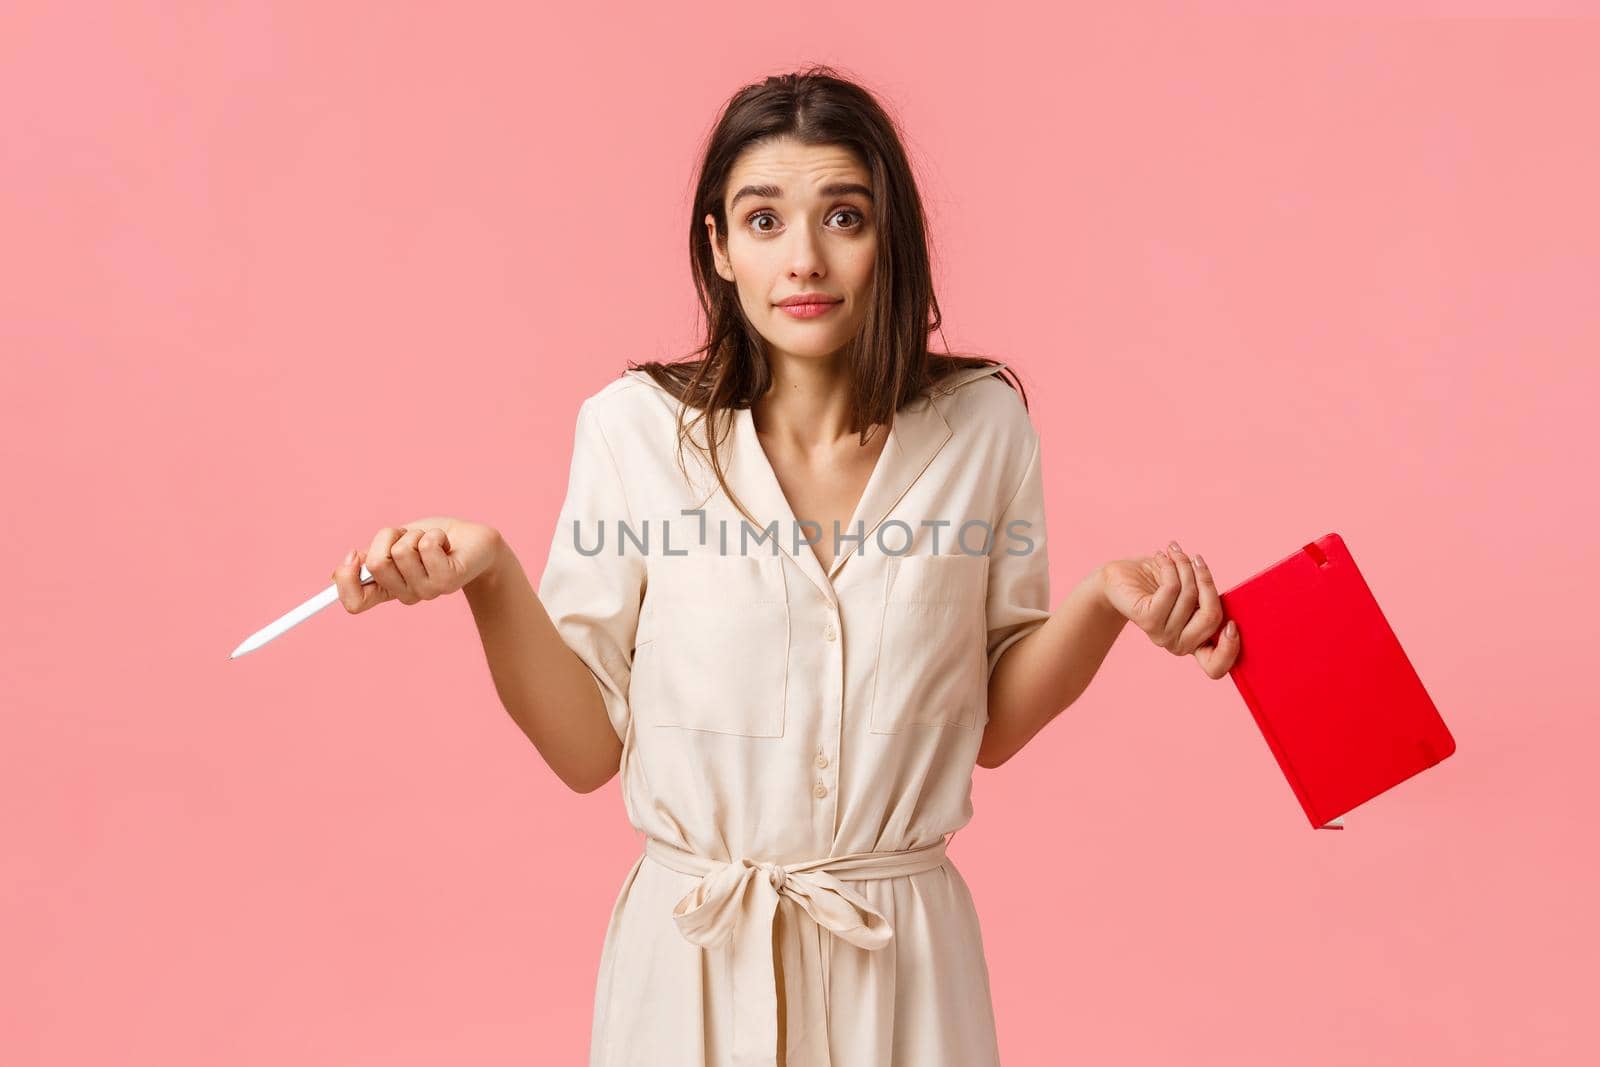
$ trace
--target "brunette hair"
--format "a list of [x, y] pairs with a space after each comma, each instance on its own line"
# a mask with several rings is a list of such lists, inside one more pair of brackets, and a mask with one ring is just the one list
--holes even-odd
[[[880, 423], [953, 370], [998, 364], [987, 357], [929, 351], [928, 335], [941, 328], [942, 318], [933, 288], [930, 250], [922, 202], [897, 125], [871, 93], [827, 66], [813, 65], [801, 71], [775, 76], [743, 87], [727, 101], [705, 145], [693, 196], [689, 230], [691, 268], [707, 326], [704, 342], [679, 361], [630, 363], [628, 370], [642, 370], [679, 402], [679, 455], [693, 425], [705, 422], [708, 460], [720, 486], [732, 498], [718, 453], [728, 427], [718, 427], [724, 413], [751, 406], [773, 383], [763, 339], [744, 315], [735, 284], [720, 277], [703, 219], [712, 214], [721, 246], [726, 244], [729, 231], [724, 202], [731, 169], [747, 146], [787, 137], [808, 145], [840, 146], [852, 152], [870, 173], [877, 237], [872, 296], [848, 357], [852, 370], [851, 425], [865, 444], [867, 428]], [[1000, 375], [1011, 375], [1026, 407], [1026, 392], [1009, 366]], [[699, 409], [694, 419], [685, 423], [686, 408]]]

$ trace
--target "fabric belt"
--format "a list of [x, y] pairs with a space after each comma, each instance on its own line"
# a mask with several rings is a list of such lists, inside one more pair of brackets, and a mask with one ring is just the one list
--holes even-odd
[[[736, 1067], [776, 1067], [779, 995], [785, 1008], [785, 1067], [831, 1067], [827, 1030], [827, 957], [822, 944], [822, 928], [860, 948], [875, 950], [888, 944], [894, 933], [887, 918], [844, 881], [900, 877], [937, 868], [946, 860], [946, 837], [932, 844], [902, 851], [864, 852], [786, 865], [741, 858], [726, 862], [710, 859], [655, 838], [647, 839], [646, 854], [674, 871], [699, 877], [701, 882], [677, 903], [672, 914], [680, 933], [690, 942], [709, 949], [732, 942], [733, 1016], [733, 1061]], [[780, 911], [779, 905], [785, 898], [793, 905]], [[779, 928], [775, 954], [773, 931]]]

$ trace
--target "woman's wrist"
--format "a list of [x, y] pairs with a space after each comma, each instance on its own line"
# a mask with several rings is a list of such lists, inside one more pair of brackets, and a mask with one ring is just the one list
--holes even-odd
[[1096, 595], [1095, 602], [1097, 611], [1108, 623], [1120, 626], [1129, 621], [1113, 603], [1109, 595], [1109, 582], [1108, 571], [1110, 562], [1098, 565], [1090, 577]]
[[515, 555], [505, 538], [495, 531], [493, 535], [493, 551], [489, 565], [479, 574], [464, 585], [463, 592], [470, 598], [481, 596], [493, 592], [503, 584], [505, 577], [517, 563]]

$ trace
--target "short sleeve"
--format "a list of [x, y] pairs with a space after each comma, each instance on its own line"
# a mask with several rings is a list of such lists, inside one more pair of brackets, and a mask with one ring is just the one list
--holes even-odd
[[633, 650], [644, 586], [645, 562], [636, 551], [619, 555], [618, 523], [626, 522], [634, 529], [620, 474], [590, 399], [580, 406], [566, 495], [538, 589], [539, 598], [564, 641], [583, 661], [597, 681], [610, 720], [619, 738], [625, 741], [630, 721], [628, 698]]
[[1003, 508], [994, 532], [989, 561], [988, 591], [986, 600], [988, 672], [990, 676], [1004, 651], [1043, 624], [1052, 615], [1039, 435], [1034, 431], [1029, 434], [1031, 451], [1021, 479]]

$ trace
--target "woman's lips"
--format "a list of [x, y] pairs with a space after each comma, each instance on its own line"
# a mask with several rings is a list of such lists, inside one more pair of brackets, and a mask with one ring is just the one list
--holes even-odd
[[781, 310], [797, 318], [813, 318], [824, 314], [841, 305], [842, 301], [835, 301], [823, 303], [808, 303], [784, 305], [778, 305]]

